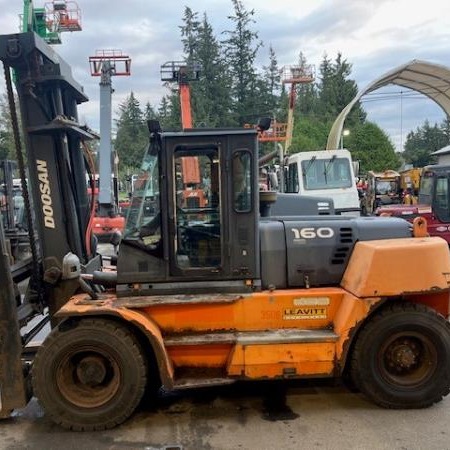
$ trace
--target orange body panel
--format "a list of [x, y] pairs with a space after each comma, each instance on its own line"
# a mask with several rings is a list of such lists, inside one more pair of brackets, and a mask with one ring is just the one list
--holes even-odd
[[[334, 360], [335, 352], [334, 343], [307, 343], [299, 344], [253, 345], [242, 347], [242, 351], [244, 360], [244, 367], [240, 366], [244, 371], [246, 377], [254, 379], [269, 377], [267, 378], [273, 378], [298, 375], [301, 376], [315, 376], [332, 375], [334, 371]], [[238, 372], [232, 367], [233, 361], [232, 360], [230, 371], [232, 374]]]
[[[136, 325], [145, 332], [153, 346], [159, 353], [158, 359], [169, 378], [166, 387], [173, 383], [174, 369], [182, 367], [195, 367], [216, 368], [231, 377], [266, 378], [289, 376], [331, 376], [335, 371], [337, 348], [342, 348], [343, 342], [337, 346], [334, 337], [317, 342], [283, 342], [283, 336], [277, 338], [281, 341], [273, 344], [270, 340], [258, 343], [259, 336], [271, 330], [311, 331], [332, 330], [335, 318], [339, 317], [339, 327], [347, 330], [346, 338], [354, 323], [365, 318], [370, 307], [370, 301], [356, 299], [348, 300], [349, 295], [341, 288], [318, 288], [305, 290], [299, 289], [256, 293], [243, 296], [237, 294], [233, 301], [213, 302], [197, 301], [193, 295], [185, 302], [151, 305], [133, 309], [133, 298], [118, 299], [112, 294], [102, 295], [100, 300], [91, 300], [84, 293], [74, 297], [57, 313], [58, 317], [87, 315], [113, 315], [121, 317], [125, 322]], [[214, 336], [211, 340], [193, 345], [183, 341], [185, 336], [192, 336], [201, 340], [204, 335]], [[147, 298], [151, 304], [151, 297], [138, 297], [141, 306]], [[241, 340], [250, 333], [255, 333], [250, 341]], [[368, 307], [356, 307], [357, 301]], [[340, 312], [344, 305], [349, 311], [344, 313]]]
[[[185, 332], [191, 330], [198, 332], [207, 332], [221, 330], [253, 331], [273, 329], [292, 328], [317, 329], [331, 326], [333, 318], [340, 303], [345, 291], [339, 288], [317, 288], [305, 290], [301, 289], [265, 291], [242, 296], [236, 294], [236, 301], [231, 303], [199, 303], [189, 302], [175, 306], [171, 304], [147, 307], [146, 312], [158, 325], [161, 329], [175, 333]], [[318, 305], [314, 303], [318, 299], [326, 299], [326, 305]], [[296, 310], [301, 310], [299, 314], [295, 315]], [[316, 318], [307, 318], [314, 315]]]
[[169, 347], [167, 350], [169, 356], [173, 363], [174, 368], [186, 366], [193, 367], [199, 367], [218, 368], [225, 367], [232, 348], [232, 344], [226, 345], [205, 345]]
[[427, 238], [384, 240], [359, 242], [355, 245], [350, 262], [344, 274], [341, 286], [358, 297], [400, 296], [398, 295], [435, 291], [448, 290], [450, 282], [450, 254], [447, 243], [443, 239], [436, 237]]
[[[359, 328], [378, 306], [390, 299], [380, 296], [358, 297], [340, 287], [265, 291], [243, 295], [211, 296], [199, 295], [116, 297], [115, 293], [102, 294], [99, 300], [92, 300], [85, 294], [75, 295], [57, 314], [58, 318], [88, 315], [110, 315], [118, 317], [132, 328], [135, 326], [146, 335], [156, 355], [165, 387], [170, 389], [176, 381], [176, 368], [214, 369], [227, 378], [262, 378], [334, 376], [342, 372], [352, 339]], [[405, 257], [408, 252], [388, 243], [375, 242], [370, 245], [358, 244], [343, 283], [361, 294], [375, 291], [392, 292], [396, 278], [404, 292], [408, 290], [403, 278], [390, 273], [396, 264], [390, 260], [384, 272], [388, 279], [378, 285], [368, 284], [371, 278], [363, 272], [367, 270], [378, 280], [375, 270], [381, 270], [386, 245], [398, 256]], [[421, 281], [410, 279], [413, 288], [429, 292], [407, 296], [411, 301], [423, 303], [448, 316], [449, 294], [440, 285], [433, 294], [433, 289], [440, 277], [427, 272]], [[435, 251], [442, 264], [445, 260], [440, 243], [445, 241], [428, 239], [417, 239], [425, 257], [431, 259], [430, 251]], [[352, 274], [358, 279], [352, 284], [348, 278]], [[361, 264], [357, 273], [355, 263]], [[394, 297], [402, 293], [396, 290]]]
[[340, 361], [343, 357], [348, 349], [346, 346], [350, 341], [351, 334], [364, 318], [368, 317], [370, 310], [380, 302], [382, 302], [381, 298], [363, 299], [358, 298], [350, 294], [346, 294], [343, 298], [338, 311], [334, 319], [334, 330], [339, 337], [336, 343], [336, 358]]

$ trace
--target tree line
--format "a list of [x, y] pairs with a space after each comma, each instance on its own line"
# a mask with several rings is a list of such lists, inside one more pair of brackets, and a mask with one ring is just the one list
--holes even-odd
[[[179, 31], [183, 62], [188, 66], [195, 65], [200, 67], [200, 79], [190, 83], [192, 112], [194, 127], [241, 127], [247, 124], [255, 124], [260, 117], [270, 116], [280, 122], [285, 122], [287, 118], [290, 85], [283, 82], [276, 53], [270, 43], [267, 48], [266, 63], [260, 68], [255, 61], [266, 46], [259, 38], [254, 17], [255, 11], [246, 9], [242, 0], [231, 0], [232, 11], [228, 18], [227, 29], [215, 32], [206, 13], [196, 12], [185, 6]], [[318, 150], [325, 148], [329, 130], [336, 117], [358, 92], [357, 83], [351, 78], [352, 66], [339, 52], [334, 59], [324, 54], [313, 82], [296, 85], [296, 98], [294, 116], [294, 126], [291, 152]], [[345, 122], [345, 128], [351, 131], [345, 138], [345, 147], [351, 151], [354, 159], [359, 160], [363, 171], [372, 170], [398, 169], [403, 162], [417, 166], [423, 166], [434, 161], [430, 153], [450, 143], [449, 121], [432, 126], [427, 122], [421, 127], [407, 135], [403, 153], [397, 153], [388, 135], [377, 125], [369, 121], [362, 105], [358, 102], [352, 109]], [[139, 167], [148, 139], [146, 124], [148, 119], [158, 119], [164, 130], [181, 130], [181, 114], [177, 84], [171, 84], [167, 93], [157, 106], [146, 103], [143, 107], [132, 91], [116, 112], [114, 146], [119, 156], [121, 172], [130, 174]], [[5, 98], [0, 99], [0, 159], [13, 156], [9, 114]], [[297, 59], [291, 64], [307, 68], [308, 62], [300, 50]], [[273, 149], [267, 144], [263, 144], [260, 149], [263, 154]]]

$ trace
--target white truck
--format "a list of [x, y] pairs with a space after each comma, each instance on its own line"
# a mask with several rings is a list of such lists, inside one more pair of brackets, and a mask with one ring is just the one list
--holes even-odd
[[286, 175], [285, 192], [290, 193], [297, 193], [304, 196], [325, 197], [333, 199], [336, 214], [343, 215], [360, 215], [360, 205], [356, 182], [355, 171], [350, 152], [344, 148], [337, 150], [330, 150], [303, 152], [293, 154], [288, 156], [286, 167]]

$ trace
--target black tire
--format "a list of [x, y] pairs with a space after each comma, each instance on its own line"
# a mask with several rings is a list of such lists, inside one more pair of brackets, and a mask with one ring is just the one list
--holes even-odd
[[147, 364], [141, 347], [135, 336], [123, 326], [113, 321], [92, 318], [82, 320], [70, 327], [63, 324], [53, 330], [37, 353], [32, 369], [34, 393], [51, 419], [65, 428], [79, 431], [102, 430], [111, 428], [125, 421], [133, 412], [143, 396], [147, 379]]
[[426, 306], [407, 303], [395, 303], [379, 311], [364, 327], [357, 338], [352, 354], [351, 365], [351, 376], [354, 383], [364, 394], [378, 405], [388, 408], [425, 408], [441, 400], [450, 392], [450, 324], [440, 315]]

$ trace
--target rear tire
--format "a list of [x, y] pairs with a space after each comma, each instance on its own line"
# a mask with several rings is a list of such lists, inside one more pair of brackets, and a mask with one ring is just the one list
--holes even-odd
[[82, 320], [69, 327], [63, 324], [53, 330], [37, 353], [33, 366], [33, 383], [34, 393], [51, 419], [65, 428], [80, 431], [101, 430], [111, 428], [125, 421], [133, 412], [143, 396], [147, 379], [147, 366], [141, 346], [135, 336], [125, 327], [113, 321], [95, 318]]
[[351, 361], [351, 376], [356, 386], [368, 397], [378, 405], [388, 408], [424, 408], [438, 402], [450, 392], [450, 324], [440, 315], [426, 306], [407, 303], [395, 303], [378, 312], [364, 327], [357, 338]]

